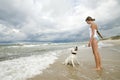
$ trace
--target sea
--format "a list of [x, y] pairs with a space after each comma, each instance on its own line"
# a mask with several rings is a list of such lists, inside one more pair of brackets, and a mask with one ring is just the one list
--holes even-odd
[[[87, 48], [86, 42], [79, 42], [63, 43], [43, 43], [25, 42], [21, 42], [19, 43], [4, 43], [0, 44], [0, 80], [26, 80], [28, 78], [34, 77], [35, 75], [42, 74], [43, 70], [47, 69], [50, 65], [51, 64], [53, 64], [58, 58], [61, 54], [63, 50], [68, 50], [73, 47], [78, 46], [80, 48]], [[99, 43], [100, 47], [105, 46], [107, 46], [102, 43]]]

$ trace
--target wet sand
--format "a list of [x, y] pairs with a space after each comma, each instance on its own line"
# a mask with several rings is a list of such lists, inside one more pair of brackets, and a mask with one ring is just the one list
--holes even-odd
[[99, 49], [100, 54], [101, 56], [103, 69], [99, 71], [94, 70], [95, 66], [94, 56], [93, 56], [91, 48], [87, 47], [89, 48], [80, 48], [78, 54], [77, 53], [78, 57], [78, 58], [80, 65], [76, 66], [76, 68], [74, 68], [71, 66], [67, 65], [63, 65], [62, 63], [67, 57], [69, 53], [70, 55], [69, 51], [65, 50], [61, 54], [54, 64], [51, 64], [50, 67], [43, 71], [43, 73], [36, 76], [32, 78], [27, 79], [30, 80], [120, 80], [120, 40], [106, 40], [101, 42], [111, 44], [113, 44], [112, 46], [108, 46], [100, 48]]

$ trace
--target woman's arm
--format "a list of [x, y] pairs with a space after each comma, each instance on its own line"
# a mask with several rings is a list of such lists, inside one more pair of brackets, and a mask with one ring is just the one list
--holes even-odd
[[98, 27], [95, 29], [97, 29], [97, 33], [103, 40], [103, 37], [99, 31], [98, 32]]
[[103, 38], [99, 31], [97, 30], [98, 35], [103, 39]]

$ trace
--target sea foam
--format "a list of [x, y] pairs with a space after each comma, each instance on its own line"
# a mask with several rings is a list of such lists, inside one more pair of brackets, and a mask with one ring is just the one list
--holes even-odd
[[49, 52], [49, 54], [39, 55], [34, 55], [27, 57], [23, 57], [11, 60], [4, 61], [0, 62], [0, 73], [1, 71], [0, 76], [0, 80], [27, 80], [25, 79], [30, 78], [38, 74], [41, 74], [44, 69], [48, 68], [50, 64], [54, 63], [54, 62], [57, 58], [57, 57], [56, 53], [52, 52]]

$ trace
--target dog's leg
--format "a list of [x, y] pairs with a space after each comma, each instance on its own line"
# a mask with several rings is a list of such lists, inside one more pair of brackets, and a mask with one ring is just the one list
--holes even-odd
[[73, 67], [75, 67], [75, 65], [73, 59], [71, 61]]
[[64, 65], [67, 65], [67, 58], [64, 63]]
[[76, 61], [79, 66], [79, 63], [77, 59], [76, 60]]
[[69, 63], [69, 56], [65, 61], [65, 65], [68, 65]]

